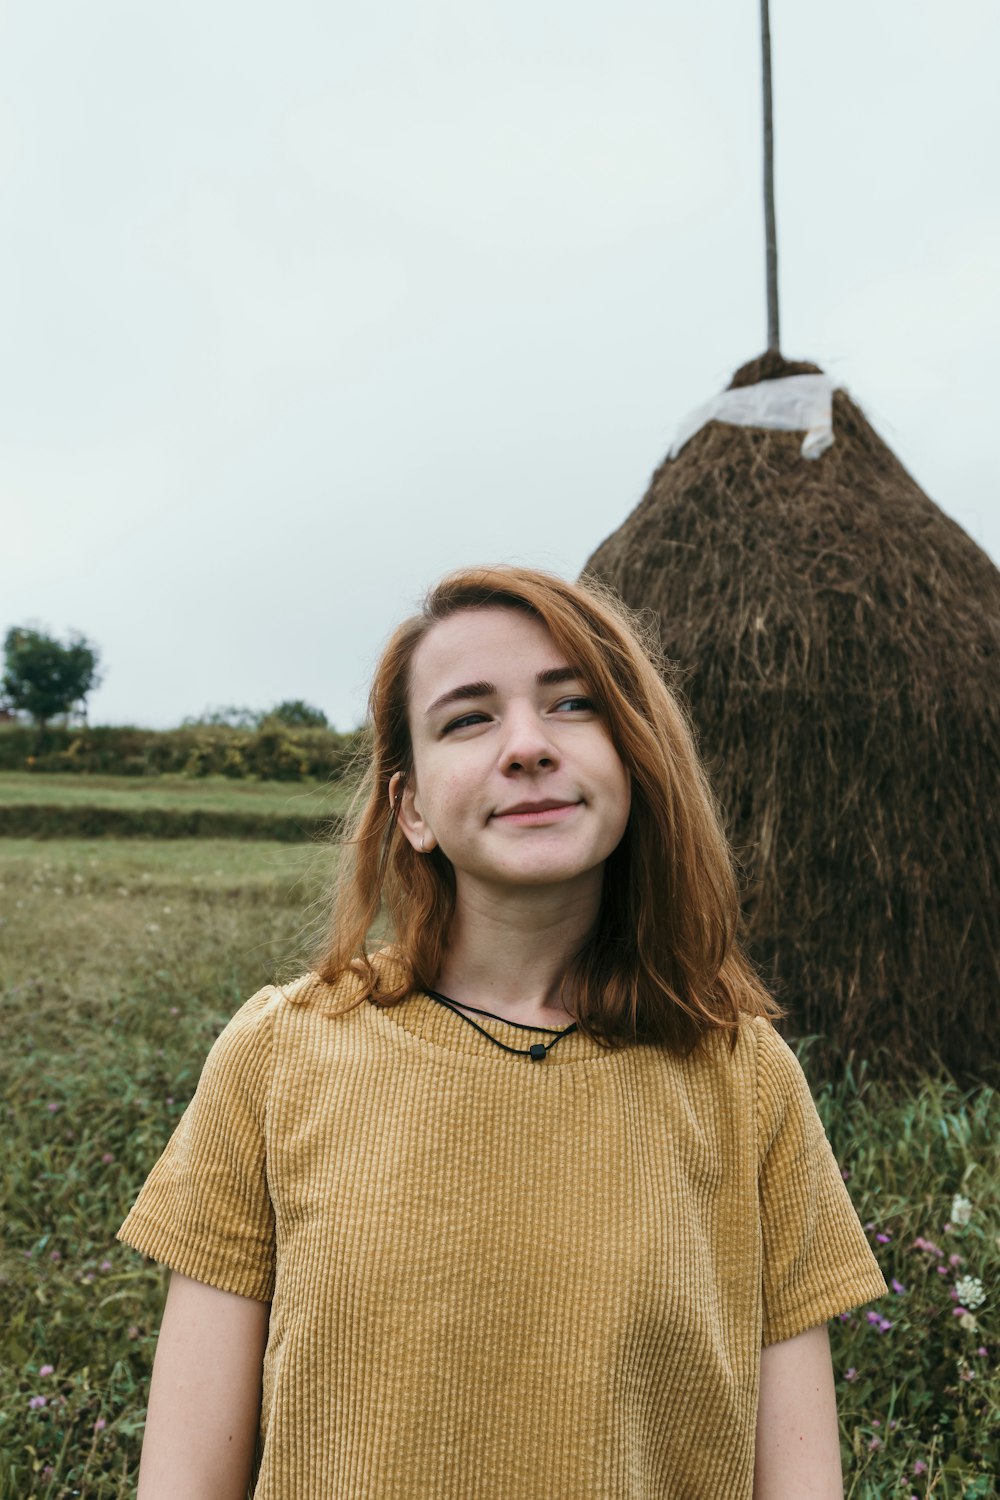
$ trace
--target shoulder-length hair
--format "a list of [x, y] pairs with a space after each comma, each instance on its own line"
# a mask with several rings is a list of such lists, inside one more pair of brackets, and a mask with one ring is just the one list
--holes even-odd
[[[380, 658], [371, 687], [364, 774], [340, 835], [344, 847], [333, 896], [330, 928], [313, 965], [320, 978], [332, 984], [354, 972], [353, 1003], [398, 1004], [410, 991], [432, 988], [442, 967], [455, 903], [455, 870], [440, 849], [417, 854], [397, 826], [398, 802], [390, 808], [389, 785], [394, 774], [411, 775], [413, 760], [408, 711], [410, 671], [415, 649], [436, 623], [461, 611], [500, 607], [523, 611], [542, 621], [568, 663], [578, 670], [632, 779], [631, 811], [623, 839], [606, 862], [598, 923], [564, 975], [560, 1001], [588, 1036], [606, 1046], [657, 1041], [681, 1053], [691, 1052], [709, 1032], [729, 1032], [734, 1047], [742, 1015], [782, 1015], [741, 949], [739, 883], [716, 801], [698, 756], [694, 734], [683, 704], [664, 681], [665, 665], [654, 633], [605, 586], [590, 577], [575, 585], [545, 572], [497, 565], [453, 572], [429, 592], [419, 613], [398, 626]], [[369, 947], [374, 929], [380, 929], [379, 949], [391, 942], [393, 963], [382, 963]]]

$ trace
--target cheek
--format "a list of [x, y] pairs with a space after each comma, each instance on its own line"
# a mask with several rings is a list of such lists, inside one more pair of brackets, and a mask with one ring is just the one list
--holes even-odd
[[423, 816], [433, 824], [454, 822], [468, 803], [473, 790], [472, 779], [463, 776], [454, 770], [443, 771], [429, 766], [421, 789], [418, 793], [417, 802]]

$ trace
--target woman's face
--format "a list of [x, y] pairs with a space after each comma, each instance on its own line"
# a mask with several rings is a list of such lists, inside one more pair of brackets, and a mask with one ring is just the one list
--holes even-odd
[[[409, 717], [415, 767], [401, 787], [399, 822], [412, 845], [427, 852], [439, 846], [455, 868], [457, 884], [503, 887], [566, 885], [573, 889], [600, 886], [602, 865], [624, 836], [631, 803], [630, 778], [572, 662], [566, 660], [539, 619], [511, 608], [466, 609], [434, 625], [417, 648], [411, 665]], [[400, 783], [394, 778], [389, 797], [395, 796]]]

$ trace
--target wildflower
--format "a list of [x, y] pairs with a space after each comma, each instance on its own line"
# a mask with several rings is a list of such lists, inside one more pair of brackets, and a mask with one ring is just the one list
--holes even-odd
[[960, 1319], [960, 1325], [964, 1331], [971, 1332], [978, 1331], [978, 1324], [976, 1319], [972, 1312], [964, 1311]]
[[59, 1101], [49, 1101], [46, 1106], [48, 1112], [53, 1113], [57, 1112], [60, 1107]]
[[927, 1472], [927, 1464], [921, 1460], [917, 1460], [914, 1464], [912, 1470], [912, 1474], [919, 1477], [921, 1475]]
[[953, 1268], [957, 1268], [964, 1263], [964, 1258], [955, 1252], [948, 1257], [948, 1262]]
[[99, 1269], [104, 1272], [112, 1270], [112, 1262], [106, 1258], [100, 1264]]
[[846, 1182], [850, 1180], [850, 1172], [846, 1169], [842, 1169], [841, 1172], [842, 1179]]
[[102, 1164], [109, 1164], [116, 1160], [112, 1152], [106, 1152], [102, 1154], [101, 1160]]
[[873, 1427], [880, 1427], [881, 1423], [880, 1419], [875, 1418], [877, 1419], [873, 1419], [872, 1424]]
[[880, 1232], [876, 1236], [877, 1243], [882, 1244], [886, 1244], [890, 1242], [892, 1237], [888, 1234]]
[[165, 1100], [166, 1106], [173, 1106], [175, 1101], [173, 1096], [166, 1096]]
[[93, 1428], [94, 1433], [96, 1434], [104, 1430], [106, 1426], [106, 1419], [99, 1417], [95, 1422]]
[[54, 1366], [50, 1364], [43, 1364], [38, 1370], [39, 1377], [46, 1377], [52, 1375], [54, 1372]]
[[172, 1006], [169, 1011], [170, 1015], [177, 1017], [180, 1013], [180, 1008], [176, 1006]]
[[966, 1197], [956, 1193], [953, 1198], [951, 1210], [951, 1221], [955, 1224], [961, 1226], [967, 1225], [970, 1221], [972, 1213], [972, 1202]]
[[[961, 1317], [968, 1315], [968, 1310], [960, 1306], [956, 1306], [953, 1310], [953, 1316], [962, 1318]], [[957, 1293], [953, 1291], [951, 1295], [956, 1298]]]
[[963, 1360], [958, 1360], [957, 1365], [959, 1379], [965, 1382], [970, 1382], [974, 1377], [974, 1370]]
[[890, 1283], [892, 1291], [898, 1295], [902, 1295], [906, 1293], [906, 1288], [897, 1278], [892, 1278]]
[[858, 1378], [858, 1372], [855, 1367], [851, 1367], [845, 1372], [844, 1377], [845, 1381], [853, 1383]]
[[963, 1277], [956, 1284], [955, 1289], [962, 1302], [968, 1305], [970, 1309], [978, 1308], [985, 1300], [985, 1292], [982, 1281], [978, 1278], [972, 1277]]
[[47, 1406], [47, 1398], [41, 1395], [37, 1395], [30, 1398], [28, 1405], [30, 1410], [38, 1410]]
[[919, 1236], [914, 1240], [912, 1248], [918, 1250], [929, 1253], [939, 1259], [943, 1258], [944, 1253], [935, 1243]]
[[880, 1449], [883, 1445], [882, 1439], [877, 1435], [872, 1437], [868, 1444], [869, 1451], [874, 1451]]
[[948, 1276], [950, 1273], [949, 1268], [945, 1265], [938, 1265], [936, 1268], [937, 1274], [941, 1276]]
[[55, 1263], [61, 1261], [61, 1253], [57, 1250], [50, 1251], [50, 1260]]

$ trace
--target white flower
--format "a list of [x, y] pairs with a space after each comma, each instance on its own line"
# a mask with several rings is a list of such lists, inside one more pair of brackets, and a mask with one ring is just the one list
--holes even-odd
[[950, 1218], [952, 1223], [959, 1226], [967, 1225], [970, 1221], [972, 1213], [972, 1202], [966, 1197], [956, 1194], [953, 1199]]
[[956, 1292], [962, 1305], [972, 1309], [978, 1308], [985, 1300], [985, 1292], [982, 1281], [978, 1278], [972, 1277], [962, 1277], [955, 1285]]
[[965, 1311], [959, 1319], [959, 1324], [962, 1329], [968, 1332], [974, 1332], [978, 1331], [978, 1324], [976, 1319], [971, 1312]]

